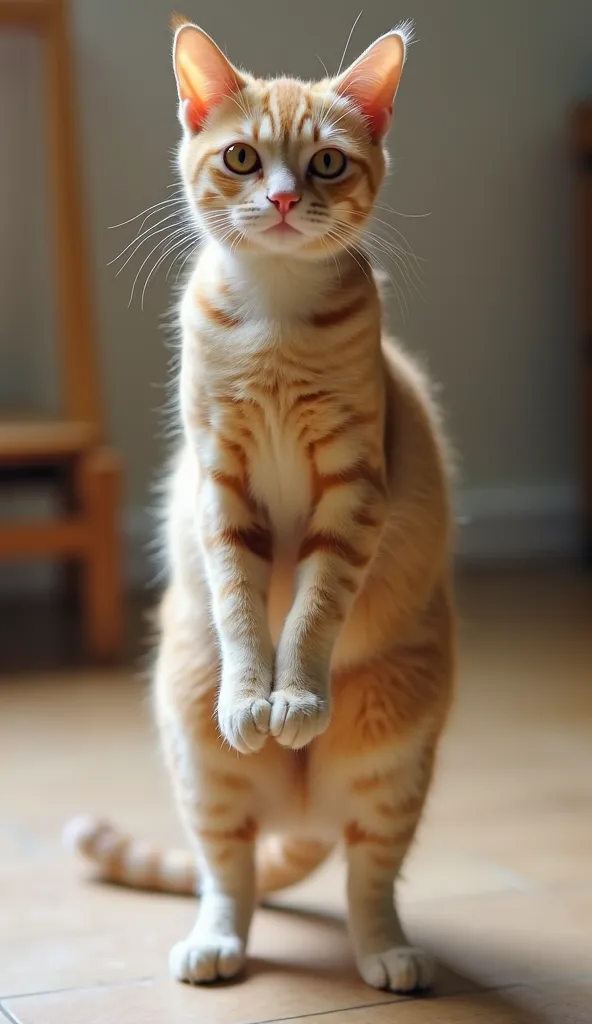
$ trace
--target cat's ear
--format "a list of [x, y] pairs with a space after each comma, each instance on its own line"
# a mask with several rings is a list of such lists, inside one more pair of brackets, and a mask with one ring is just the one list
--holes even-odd
[[368, 121], [375, 141], [381, 139], [387, 132], [391, 122], [395, 97], [401, 77], [407, 46], [411, 40], [411, 26], [405, 25], [386, 34], [373, 43], [354, 63], [333, 82], [333, 89], [341, 95], [347, 96], [361, 109]]
[[246, 82], [209, 36], [194, 24], [184, 22], [180, 25], [177, 21], [173, 49], [173, 61], [180, 103], [179, 117], [184, 128], [192, 134], [197, 133], [202, 127], [213, 107], [225, 97], [243, 88]]

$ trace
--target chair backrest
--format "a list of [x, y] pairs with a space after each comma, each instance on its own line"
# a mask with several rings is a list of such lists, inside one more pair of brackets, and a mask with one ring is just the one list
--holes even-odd
[[89, 275], [84, 233], [73, 80], [68, 34], [67, 0], [0, 0], [0, 26], [18, 27], [39, 34], [43, 45], [45, 96], [48, 129], [47, 138], [50, 156], [52, 209], [55, 261], [55, 282], [57, 299], [60, 383], [64, 418], [92, 424], [102, 432], [102, 418], [98, 382]]

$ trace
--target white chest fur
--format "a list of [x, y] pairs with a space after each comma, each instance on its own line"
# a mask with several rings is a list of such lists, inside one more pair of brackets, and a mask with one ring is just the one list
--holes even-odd
[[280, 404], [270, 399], [263, 408], [263, 421], [259, 430], [255, 432], [256, 454], [251, 466], [251, 485], [254, 497], [266, 507], [276, 536], [287, 545], [289, 539], [296, 539], [310, 507], [310, 468], [302, 446], [288, 424]]

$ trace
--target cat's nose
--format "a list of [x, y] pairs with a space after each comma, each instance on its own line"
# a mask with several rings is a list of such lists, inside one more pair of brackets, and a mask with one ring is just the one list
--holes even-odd
[[294, 192], [275, 192], [267, 195], [268, 200], [274, 204], [284, 218], [290, 211], [300, 200], [301, 196]]

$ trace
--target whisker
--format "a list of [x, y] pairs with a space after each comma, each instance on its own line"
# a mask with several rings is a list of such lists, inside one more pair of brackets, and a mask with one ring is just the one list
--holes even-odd
[[[115, 263], [131, 248], [138, 243], [141, 244], [153, 233], [158, 233], [160, 232], [155, 230], [161, 225], [166, 223], [178, 215], [177, 211], [173, 211], [155, 224], [145, 230], [140, 236], [136, 236], [117, 256], [108, 262], [107, 266], [110, 266]], [[166, 227], [160, 230], [169, 230]]]
[[376, 249], [394, 261], [400, 272], [409, 290], [413, 289], [418, 294], [422, 294], [419, 289], [418, 284], [422, 289], [424, 286], [424, 282], [413, 266], [407, 262], [401, 253], [386, 240], [381, 237], [370, 232], [364, 232], [364, 240], [369, 250], [376, 256]]
[[159, 208], [168, 205], [184, 201], [181, 198], [170, 197], [157, 203], [132, 217], [122, 222], [108, 226], [110, 230], [116, 229], [125, 226]]
[[247, 120], [252, 120], [252, 113], [250, 109], [248, 110], [245, 104], [245, 102], [241, 102], [241, 99], [246, 100], [246, 97], [242, 96], [239, 99], [240, 93], [239, 95], [231, 94], [227, 98], [231, 100], [238, 107], [240, 111]]
[[[405, 249], [397, 242], [393, 242], [398, 248], [402, 252], [414, 259], [418, 264], [420, 261], [425, 262], [422, 257], [418, 257], [412, 249], [406, 237], [392, 224], [378, 217], [372, 212], [368, 215], [364, 213], [359, 213], [356, 211], [351, 211], [349, 216], [358, 217], [365, 222], [367, 218], [370, 223], [380, 224], [393, 231], [402, 238], [409, 248]], [[376, 209], [377, 207], [372, 208]]]
[[335, 93], [332, 98], [328, 108], [323, 107], [321, 111], [321, 115], [319, 123], [319, 127], [322, 129], [325, 127], [329, 119], [334, 108], [342, 97]]
[[[382, 250], [396, 260], [405, 271], [407, 275], [412, 275], [416, 282], [422, 287], [424, 286], [424, 280], [421, 273], [422, 268], [419, 263], [419, 258], [411, 251], [403, 249], [398, 242], [386, 239], [381, 235], [364, 226], [361, 231], [364, 237], [370, 239], [382, 248]], [[387, 227], [393, 226], [377, 218], [372, 218], [378, 222], [382, 223]], [[415, 286], [410, 277], [406, 277], [410, 288]], [[410, 262], [405, 257], [410, 257], [415, 263]], [[338, 222], [345, 226], [347, 222], [340, 221]]]
[[[176, 206], [181, 207], [186, 205], [186, 197], [184, 196], [177, 199], [171, 199], [167, 205], [172, 206]], [[154, 211], [145, 217], [141, 223], [138, 230], [136, 237], [138, 237], [144, 228], [144, 226], [149, 219], [157, 214]], [[182, 213], [182, 210], [176, 211], [177, 212]]]
[[178, 230], [166, 236], [157, 243], [157, 245], [152, 248], [142, 263], [134, 279], [128, 303], [128, 307], [131, 305], [136, 285], [139, 278], [144, 267], [154, 252], [156, 252], [161, 245], [166, 245], [169, 240], [184, 231], [186, 229], [178, 229]]
[[133, 258], [140, 250], [144, 244], [146, 242], [155, 237], [164, 233], [166, 237], [161, 241], [166, 241], [169, 232], [175, 225], [168, 225], [148, 233], [146, 235], [135, 247], [123, 264], [118, 269], [115, 274], [116, 278], [120, 275]]
[[378, 234], [365, 229], [363, 233], [364, 237], [382, 247], [384, 252], [389, 254], [403, 266], [404, 266], [409, 273], [410, 271], [419, 283], [423, 285], [423, 281], [419, 273], [413, 265], [408, 263], [405, 259], [405, 254], [395, 245]]
[[332, 257], [336, 267], [339, 276], [340, 284], [342, 280], [341, 269], [339, 262], [335, 253], [331, 249], [327, 240], [323, 235], [320, 238], [321, 244], [327, 247], [328, 254]]
[[188, 250], [192, 250], [200, 244], [200, 236], [196, 233], [189, 241], [187, 246], [184, 246], [182, 250], [175, 255], [168, 268], [165, 276], [165, 280], [168, 280], [170, 274], [177, 260], [181, 259]]
[[[338, 235], [333, 229], [327, 233], [329, 237], [335, 238], [352, 257], [359, 266], [367, 280], [370, 282], [370, 278], [367, 271], [357, 258], [355, 254], [346, 243], [349, 240], [343, 236]], [[360, 254], [365, 261], [366, 259], [365, 254], [361, 253]]]
[[[355, 253], [358, 253], [365, 262], [368, 262], [368, 255], [360, 245], [355, 243], [351, 237], [351, 228], [344, 224], [339, 232], [333, 231], [328, 233], [337, 240], [356, 261], [364, 273], [367, 279], [370, 280], [364, 268], [356, 258]], [[392, 276], [386, 269], [373, 251], [368, 247], [371, 253], [373, 262], [380, 268], [389, 280], [397, 296], [398, 301], [401, 314], [405, 320], [409, 311], [406, 296]]]
[[[392, 256], [389, 252], [382, 249], [373, 242], [368, 242], [368, 248], [372, 255], [373, 259], [383, 270], [389, 277], [394, 287], [399, 290], [398, 286], [390, 274], [379, 260], [376, 249], [381, 255]], [[421, 293], [414, 282], [409, 277], [404, 267], [397, 263], [396, 265], [399, 270], [407, 288], [410, 292], [412, 290], [421, 297]]]
[[[400, 237], [408, 248], [408, 254], [412, 256], [417, 261], [424, 262], [423, 258], [416, 255], [409, 241], [402, 231], [392, 224], [381, 219], [380, 222], [386, 225]], [[374, 209], [386, 210], [388, 213], [389, 207], [375, 206]], [[375, 218], [373, 214], [373, 219], [378, 220], [380, 218]], [[419, 217], [423, 215], [413, 215]], [[428, 216], [428, 214], [424, 215]]]
[[233, 251], [233, 250], [245, 237], [245, 233], [240, 231], [239, 232], [237, 236], [237, 237], [231, 245], [230, 250], [231, 255]]
[[[345, 109], [336, 119], [331, 121], [331, 131], [335, 131], [336, 134], [344, 134], [344, 130], [337, 128], [337, 125], [350, 113], [349, 109]], [[336, 97], [336, 99], [327, 113], [323, 126], [327, 123], [330, 117], [332, 111], [337, 101], [341, 97]]]
[[179, 279], [180, 275], [189, 259], [194, 255], [197, 243], [191, 245], [188, 253], [183, 260], [178, 270], [175, 279], [176, 283]]
[[144, 298], [149, 281], [159, 266], [169, 254], [176, 249], [185, 245], [186, 239], [186, 235], [185, 237], [174, 243], [166, 249], [164, 253], [160, 254], [157, 260], [146, 278], [141, 295], [141, 308], [143, 311], [144, 305]]
[[376, 206], [377, 209], [382, 209], [395, 214], [395, 215], [406, 218], [425, 218], [431, 216], [431, 212], [421, 213], [404, 213], [395, 209], [391, 206], [387, 205]]
[[326, 64], [318, 54], [315, 54], [315, 55], [321, 64], [325, 72], [327, 78], [330, 79], [330, 75], [327, 68]]
[[365, 235], [373, 244], [378, 246], [385, 254], [390, 256], [394, 260], [400, 268], [410, 288], [412, 287], [420, 295], [417, 285], [424, 288], [424, 281], [415, 267], [406, 260], [401, 252], [394, 246], [380, 236], [366, 231]]
[[335, 77], [338, 77], [341, 72], [346, 55], [353, 35], [356, 27], [363, 13], [363, 10], [361, 10], [355, 20], [349, 33], [347, 40], [341, 59], [337, 72]]

